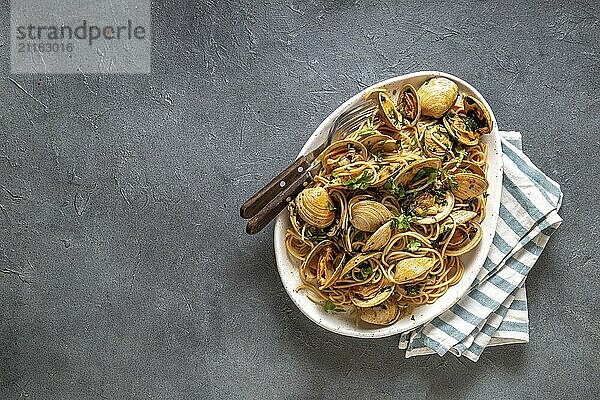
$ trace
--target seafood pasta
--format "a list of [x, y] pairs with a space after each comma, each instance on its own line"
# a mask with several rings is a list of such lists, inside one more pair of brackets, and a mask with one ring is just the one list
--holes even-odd
[[434, 302], [463, 277], [463, 266], [460, 256], [472, 250], [482, 238], [481, 222], [484, 218], [488, 184], [486, 177], [486, 146], [478, 139], [492, 131], [492, 121], [486, 107], [474, 97], [460, 92], [456, 83], [447, 78], [437, 77], [424, 82], [417, 90], [409, 84], [391, 92], [381, 89], [371, 90], [364, 98], [377, 104], [376, 110], [364, 119], [357, 130], [343, 133], [343, 138], [330, 144], [315, 161], [320, 169], [318, 175], [288, 206], [290, 222], [286, 235], [286, 246], [290, 255], [297, 260], [302, 283], [298, 290], [304, 290], [313, 301], [321, 303], [326, 311], [355, 313], [357, 320], [376, 325], [389, 325], [418, 305]]

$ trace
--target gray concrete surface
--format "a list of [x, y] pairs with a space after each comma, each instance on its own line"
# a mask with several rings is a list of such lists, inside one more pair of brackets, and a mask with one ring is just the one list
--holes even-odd
[[[232, 2], [156, 2], [153, 6], [153, 73], [149, 76], [9, 76], [8, 36], [0, 37], [0, 268], [21, 271], [23, 280], [14, 274], [0, 273], [0, 398], [56, 399], [179, 398], [310, 398], [451, 399], [600, 398], [598, 355], [598, 294], [600, 110], [600, 6], [594, 2], [463, 2], [276, 1], [264, 3]], [[285, 294], [275, 268], [271, 229], [250, 238], [237, 212], [241, 202], [289, 162], [318, 123], [342, 101], [366, 85], [405, 72], [432, 69], [447, 71], [468, 80], [481, 91], [494, 109], [501, 128], [523, 131], [525, 150], [534, 162], [562, 185], [565, 195], [562, 216], [566, 219], [528, 278], [531, 343], [487, 350], [478, 364], [446, 355], [404, 360], [395, 337], [373, 341], [340, 337], [320, 329], [301, 314]], [[8, 31], [8, 0], [1, 0], [0, 28]]]

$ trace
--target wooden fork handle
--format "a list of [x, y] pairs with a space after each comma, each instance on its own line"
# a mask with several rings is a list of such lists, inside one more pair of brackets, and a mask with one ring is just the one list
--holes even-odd
[[287, 206], [289, 202], [293, 200], [296, 195], [301, 192], [307, 182], [308, 182], [312, 179], [310, 174], [306, 169], [305, 171], [295, 176], [296, 178], [290, 182], [268, 203], [255, 214], [248, 222], [246, 228], [246, 232], [251, 235], [259, 232], [274, 218]]
[[302, 156], [284, 170], [269, 183], [246, 201], [240, 208], [240, 214], [242, 218], [247, 219], [253, 217], [279, 194], [287, 189], [288, 185], [300, 178], [310, 165], [306, 157], [306, 156]]

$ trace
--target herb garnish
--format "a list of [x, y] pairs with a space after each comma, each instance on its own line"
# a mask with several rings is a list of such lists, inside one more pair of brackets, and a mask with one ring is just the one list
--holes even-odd
[[478, 124], [476, 120], [472, 118], [467, 116], [468, 117], [465, 117], [464, 123], [467, 130], [474, 132], [479, 128]]
[[391, 228], [394, 229], [402, 229], [406, 230], [410, 229], [410, 224], [415, 221], [416, 221], [417, 217], [413, 216], [407, 216], [403, 214], [398, 217], [394, 217], [391, 221]]
[[440, 171], [443, 176], [447, 179], [449, 186], [450, 190], [454, 192], [458, 187], [459, 186], [458, 183], [455, 178], [451, 175], [443, 168], [441, 168]]
[[349, 179], [348, 181], [342, 182], [342, 185], [347, 186], [351, 190], [355, 190], [359, 189], [366, 190], [370, 185], [371, 177], [369, 172], [365, 172], [358, 177]]
[[414, 285], [410, 286], [405, 286], [405, 289], [407, 293], [407, 295], [412, 296], [418, 296], [420, 293], [420, 286], [418, 285]]
[[438, 174], [438, 173], [437, 169], [428, 167], [425, 167], [418, 171], [414, 178], [413, 177], [413, 182], [419, 181], [420, 180], [426, 177], [428, 177], [428, 183], [430, 183], [434, 181]]
[[334, 303], [329, 300], [326, 300], [323, 306], [325, 311], [329, 313], [338, 312], [342, 312], [346, 311], [346, 310], [342, 308], [338, 308]]
[[361, 267], [359, 272], [358, 275], [360, 277], [364, 280], [366, 279], [371, 275], [372, 271], [372, 267], [370, 265], [366, 265]]
[[410, 142], [411, 149], [415, 147], [417, 143], [417, 139], [415, 137], [411, 137]]
[[336, 210], [336, 208], [331, 202], [327, 201], [327, 206], [330, 211], [332, 211]]
[[419, 240], [415, 239], [413, 239], [408, 242], [406, 249], [411, 252], [414, 252], [419, 250], [421, 246], [421, 242]]
[[398, 185], [392, 180], [394, 179], [390, 179], [384, 184], [383, 189], [387, 190], [390, 194], [394, 195], [397, 199], [401, 199], [405, 197], [406, 196], [405, 189], [402, 185]]
[[464, 149], [459, 145], [456, 148], [456, 149], [458, 153], [458, 159], [456, 165], [456, 167], [459, 167], [467, 154], [467, 151]]

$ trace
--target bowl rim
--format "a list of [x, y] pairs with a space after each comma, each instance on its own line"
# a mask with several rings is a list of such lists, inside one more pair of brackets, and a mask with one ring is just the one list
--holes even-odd
[[[288, 295], [301, 312], [312, 321], [326, 330], [346, 336], [361, 338], [382, 338], [410, 331], [432, 320], [448, 310], [466, 294], [482, 268], [491, 247], [499, 212], [503, 170], [500, 139], [496, 118], [491, 108], [483, 96], [469, 83], [451, 74], [438, 71], [420, 71], [393, 77], [373, 84], [350, 97], [325, 118], [308, 139], [299, 153], [298, 157], [309, 152], [325, 140], [328, 128], [339, 114], [350, 108], [370, 90], [384, 86], [401, 83], [413, 79], [430, 79], [434, 77], [445, 77], [454, 81], [464, 90], [475, 96], [488, 109], [493, 123], [492, 131], [485, 139], [490, 145], [488, 149], [488, 167], [487, 176], [491, 188], [499, 189], [494, 193], [489, 195], [486, 207], [486, 217], [482, 225], [494, 227], [493, 231], [484, 231], [484, 237], [476, 249], [468, 254], [472, 257], [478, 257], [478, 265], [434, 303], [416, 308], [411, 319], [403, 318], [391, 325], [361, 330], [357, 327], [349, 328], [335, 323], [336, 318], [328, 318], [324, 310], [306, 306], [308, 299], [305, 294], [296, 291], [297, 285], [293, 287], [288, 276], [298, 270], [288, 254], [285, 245], [285, 233], [287, 226], [288, 214], [286, 208], [278, 215], [274, 228], [274, 247], [278, 271], [283, 285]], [[417, 314], [416, 310], [428, 307], [436, 311]], [[494, 149], [493, 157], [495, 170], [491, 171], [490, 152]], [[494, 181], [489, 181], [492, 172]]]

